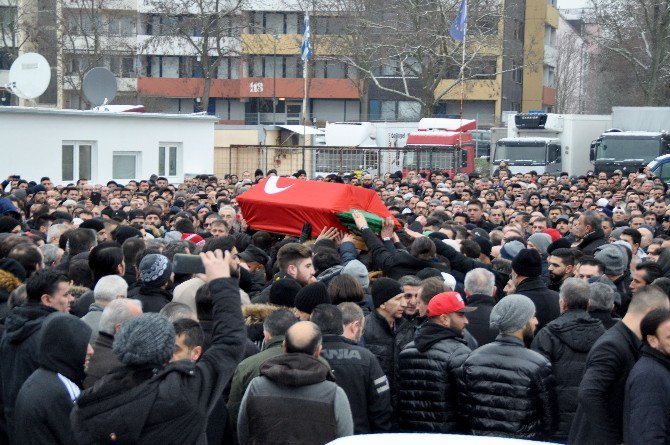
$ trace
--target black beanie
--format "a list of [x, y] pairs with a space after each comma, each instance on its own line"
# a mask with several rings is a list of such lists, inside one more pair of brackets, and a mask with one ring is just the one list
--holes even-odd
[[512, 261], [512, 270], [521, 276], [532, 278], [541, 276], [542, 271], [542, 260], [538, 250], [525, 248], [521, 250], [514, 258]]
[[133, 238], [141, 238], [142, 234], [140, 230], [132, 226], [128, 226], [120, 225], [112, 233], [113, 237], [116, 242], [121, 245], [128, 239]]
[[295, 306], [295, 302], [296, 296], [301, 289], [300, 284], [295, 280], [291, 278], [285, 278], [274, 282], [270, 288], [269, 297], [269, 303], [280, 306], [283, 306], [291, 308]]
[[559, 248], [568, 248], [572, 247], [570, 241], [565, 238], [558, 238], [558, 239], [552, 242], [547, 248], [547, 254], [550, 255], [555, 250]]
[[0, 218], [0, 233], [9, 233], [16, 227], [21, 225], [20, 221], [17, 220], [9, 216], [4, 216]]
[[98, 232], [106, 228], [105, 227], [103, 220], [100, 218], [93, 218], [82, 222], [79, 226], [79, 228], [92, 229]]
[[311, 314], [314, 308], [320, 304], [328, 303], [327, 304], [332, 303], [328, 295], [326, 285], [322, 282], [318, 282], [312, 283], [302, 288], [297, 294], [295, 298], [295, 308], [306, 313]]
[[397, 281], [389, 278], [383, 277], [376, 279], [372, 285], [371, 292], [374, 307], [378, 308], [392, 298], [403, 292], [402, 288]]

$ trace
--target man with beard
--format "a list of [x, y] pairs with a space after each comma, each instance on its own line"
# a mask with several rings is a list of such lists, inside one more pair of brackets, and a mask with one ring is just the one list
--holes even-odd
[[562, 283], [568, 278], [573, 276], [575, 260], [574, 252], [568, 248], [559, 248], [554, 250], [553, 250], [547, 260], [548, 264], [549, 277], [551, 282], [548, 287], [551, 290], [558, 292]]
[[461, 404], [462, 416], [467, 419], [469, 433], [482, 436], [493, 436], [535, 440], [546, 440], [555, 432], [559, 419], [551, 363], [544, 356], [527, 348], [532, 341], [538, 322], [533, 301], [523, 295], [513, 294], [501, 299], [492, 310], [490, 318], [491, 327], [498, 329], [500, 333], [495, 341], [473, 351], [463, 364], [461, 382], [464, 399]]

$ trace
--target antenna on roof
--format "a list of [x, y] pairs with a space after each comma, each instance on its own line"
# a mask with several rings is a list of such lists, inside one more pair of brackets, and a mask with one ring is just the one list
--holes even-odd
[[45, 92], [49, 85], [51, 77], [51, 70], [47, 60], [41, 55], [37, 53], [25, 53], [15, 60], [9, 70], [9, 82], [6, 86], [8, 90], [20, 98], [33, 101]]
[[106, 104], [110, 102], [115, 98], [117, 91], [117, 82], [115, 76], [109, 69], [102, 67], [94, 67], [85, 74], [82, 85], [83, 94], [90, 103], [92, 107], [98, 107]]

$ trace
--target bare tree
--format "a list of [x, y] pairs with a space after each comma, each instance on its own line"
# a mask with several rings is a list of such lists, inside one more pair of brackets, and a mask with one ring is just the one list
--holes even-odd
[[85, 74], [92, 68], [102, 66], [109, 68], [118, 78], [136, 78], [135, 54], [136, 50], [136, 11], [124, 10], [121, 0], [71, 0], [63, 3], [58, 12], [59, 31], [58, 36], [59, 59], [63, 67], [60, 89], [73, 93], [74, 101], [66, 106], [81, 108], [91, 105], [83, 94], [82, 85]]
[[670, 80], [670, 3], [665, 0], [593, 0], [593, 20], [597, 26], [591, 36], [604, 54], [617, 58], [625, 62], [625, 67], [619, 66], [630, 73], [634, 84], [628, 86], [639, 90], [644, 105], [661, 105], [667, 103], [669, 93], [667, 85]]
[[[218, 70], [222, 63], [232, 56], [240, 56], [240, 38], [243, 16], [241, 12], [244, 0], [154, 0], [150, 3], [155, 14], [148, 16], [152, 22], [146, 25], [151, 31], [152, 37], [140, 48], [140, 52], [157, 50], [161, 48], [176, 48], [180, 53], [190, 56], [180, 68], [182, 77], [194, 77], [202, 79], [202, 92], [200, 98], [203, 107], [206, 111], [211, 93], [212, 80], [217, 78]], [[199, 95], [200, 85], [197, 91], [193, 91], [194, 97]]]
[[555, 104], [557, 113], [580, 113], [584, 111], [583, 100], [584, 84], [586, 80], [587, 70], [584, 42], [576, 33], [565, 30], [559, 32], [556, 47], [556, 65], [555, 74], [556, 102]]
[[[422, 117], [434, 114], [440, 101], [461, 87], [460, 71], [462, 63], [463, 45], [451, 37], [449, 31], [461, 2], [457, 0], [333, 0], [341, 14], [347, 15], [349, 34], [341, 36], [338, 45], [341, 49], [339, 59], [356, 68], [361, 76], [381, 90], [420, 104]], [[503, 42], [499, 34], [499, 24], [502, 17], [500, 3], [496, 0], [476, 0], [468, 2], [468, 30], [464, 70], [464, 80], [493, 79], [502, 71], [497, 68], [497, 57]]]

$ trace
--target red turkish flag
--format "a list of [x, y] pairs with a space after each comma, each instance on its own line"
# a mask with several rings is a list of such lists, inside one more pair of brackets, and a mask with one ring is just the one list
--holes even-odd
[[383, 218], [392, 216], [375, 191], [352, 185], [308, 180], [300, 180], [293, 178], [270, 176], [241, 195], [237, 197], [244, 219], [250, 227], [271, 232], [299, 236], [304, 223], [308, 222], [312, 225], [313, 235], [318, 235], [323, 228], [335, 227], [343, 231], [347, 230], [335, 215], [337, 212], [348, 211], [354, 208], [373, 213]]

